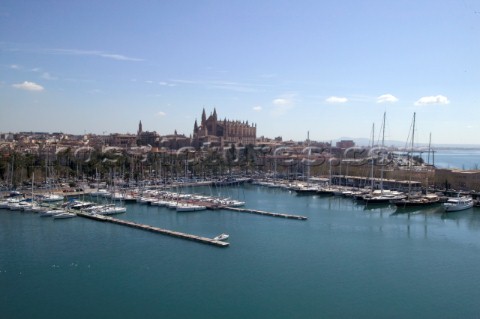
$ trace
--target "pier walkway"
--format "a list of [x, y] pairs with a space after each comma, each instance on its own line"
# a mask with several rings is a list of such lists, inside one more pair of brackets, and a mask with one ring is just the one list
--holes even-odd
[[227, 207], [221, 207], [224, 209], [239, 212], [246, 213], [255, 214], [273, 217], [279, 217], [289, 219], [303, 220], [307, 220], [307, 217], [299, 215], [295, 215], [278, 213], [268, 212], [259, 210], [240, 208], [235, 207], [231, 207], [225, 206]]
[[79, 216], [99, 221], [108, 222], [125, 226], [129, 227], [136, 228], [161, 234], [169, 236], [188, 240], [211, 245], [218, 247], [228, 247], [229, 243], [227, 242], [216, 240], [209, 238], [194, 235], [175, 231], [165, 229], [147, 225], [119, 219], [114, 218], [102, 215], [94, 214], [89, 214], [81, 212], [75, 213]]

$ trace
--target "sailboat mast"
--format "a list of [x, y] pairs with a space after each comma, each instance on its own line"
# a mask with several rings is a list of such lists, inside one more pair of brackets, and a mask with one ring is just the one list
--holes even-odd
[[415, 128], [415, 121], [416, 113], [414, 112], [412, 128], [412, 139], [411, 143], [412, 157], [413, 155], [414, 144]]
[[[371, 170], [370, 174], [371, 180], [371, 188], [370, 193], [373, 193], [374, 185], [373, 172], [374, 168], [374, 164], [373, 155], [371, 155]], [[373, 122], [372, 126], [371, 147], [372, 150], [374, 146], [375, 134], [375, 125]]]
[[308, 155], [307, 168], [307, 185], [309, 188], [310, 184], [310, 172], [311, 174], [310, 167], [310, 159], [311, 151], [310, 144], [309, 131], [307, 131], [307, 140], [308, 152], [307, 157]]
[[426, 180], [425, 193], [427, 196], [428, 192], [429, 184], [429, 178], [428, 180], [429, 174], [429, 166], [428, 166], [430, 161], [430, 157], [431, 143], [431, 132], [429, 135], [429, 141], [427, 163], [426, 176]]
[[412, 126], [412, 130], [411, 149], [411, 157], [409, 161], [409, 184], [408, 193], [410, 196], [411, 192], [411, 184], [412, 174], [411, 169], [413, 158], [414, 141], [415, 129], [415, 120], [416, 114], [414, 111]]
[[34, 195], [34, 182], [35, 172], [33, 172], [32, 175], [31, 193], [31, 198], [32, 202], [30, 203], [33, 203]]
[[332, 175], [332, 154], [333, 156], [332, 149], [332, 145], [333, 141], [331, 139], [330, 143], [330, 147], [329, 154], [330, 152], [329, 165], [329, 180], [330, 186], [331, 188], [333, 184]]
[[428, 152], [427, 161], [428, 165], [430, 163], [430, 159], [431, 145], [431, 132], [429, 135], [429, 141]]
[[[384, 152], [383, 147], [384, 149], [385, 130], [386, 120], [386, 112], [384, 112], [382, 130], [382, 154]], [[384, 168], [384, 161], [383, 154], [382, 158], [380, 182], [381, 191], [383, 194], [383, 186]]]

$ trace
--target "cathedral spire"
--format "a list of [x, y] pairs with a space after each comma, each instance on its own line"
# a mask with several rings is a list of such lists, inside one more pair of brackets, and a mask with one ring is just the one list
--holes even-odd
[[137, 135], [140, 135], [143, 131], [142, 127], [142, 123], [140, 119], [138, 127]]
[[203, 108], [201, 124], [203, 127], [206, 121], [206, 117], [205, 108]]
[[216, 121], [217, 119], [217, 115], [216, 108], [214, 108], [213, 116]]
[[197, 133], [198, 131], [198, 126], [197, 121], [195, 118], [194, 129], [194, 133]]

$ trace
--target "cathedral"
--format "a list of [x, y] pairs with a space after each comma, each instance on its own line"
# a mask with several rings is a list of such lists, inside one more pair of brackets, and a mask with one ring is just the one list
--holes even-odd
[[256, 125], [251, 125], [247, 122], [249, 121], [243, 122], [236, 120], [234, 121], [225, 119], [223, 120], [218, 120], [216, 109], [213, 112], [207, 119], [205, 109], [203, 109], [200, 126], [195, 119], [193, 135], [193, 142], [196, 147], [207, 144], [209, 145], [224, 146], [231, 144], [242, 145], [255, 144], [256, 138]]

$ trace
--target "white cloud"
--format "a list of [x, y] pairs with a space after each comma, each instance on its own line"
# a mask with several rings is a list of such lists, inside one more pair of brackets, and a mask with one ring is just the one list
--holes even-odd
[[71, 55], [90, 56], [95, 56], [105, 58], [122, 61], [144, 61], [143, 59], [135, 58], [119, 54], [114, 54], [101, 51], [88, 50], [68, 49], [46, 49], [48, 50], [44, 50], [44, 52], [55, 54]]
[[414, 103], [414, 104], [418, 106], [429, 105], [437, 105], [435, 104], [444, 105], [449, 104], [450, 102], [448, 98], [442, 95], [438, 95], [434, 96], [426, 96], [421, 98]]
[[9, 68], [14, 69], [20, 69], [20, 66], [15, 64], [13, 64], [9, 66], [11, 67]]
[[290, 93], [282, 96], [273, 100], [272, 103], [274, 107], [270, 113], [274, 116], [279, 116], [283, 115], [288, 112], [288, 111], [294, 107], [294, 99], [295, 95], [294, 93]]
[[290, 99], [284, 98], [277, 98], [272, 101], [273, 104], [277, 106], [283, 106], [290, 105], [292, 103]]
[[97, 54], [101, 57], [108, 58], [116, 60], [127, 61], [144, 61], [141, 59], [128, 57], [123, 55], [117, 54], [112, 54], [102, 53]]
[[56, 80], [57, 78], [50, 75], [48, 72], [44, 72], [41, 77], [44, 79], [49, 80]]
[[335, 104], [345, 103], [349, 100], [348, 99], [344, 97], [340, 97], [332, 96], [324, 100], [328, 103]]
[[254, 111], [259, 112], [263, 109], [262, 108], [261, 106], [254, 106], [253, 109]]
[[24, 82], [19, 84], [15, 84], [11, 85], [15, 88], [30, 91], [42, 91], [45, 89], [40, 85], [33, 82], [25, 81]]
[[393, 103], [398, 102], [398, 98], [390, 94], [385, 94], [378, 97], [377, 98], [377, 103]]
[[161, 81], [157, 83], [161, 86], [164, 86], [173, 87], [177, 85], [173, 83], [169, 83], [164, 81]]
[[160, 111], [156, 113], [156, 116], [161, 117], [167, 116], [166, 115], [166, 113], [162, 111]]

